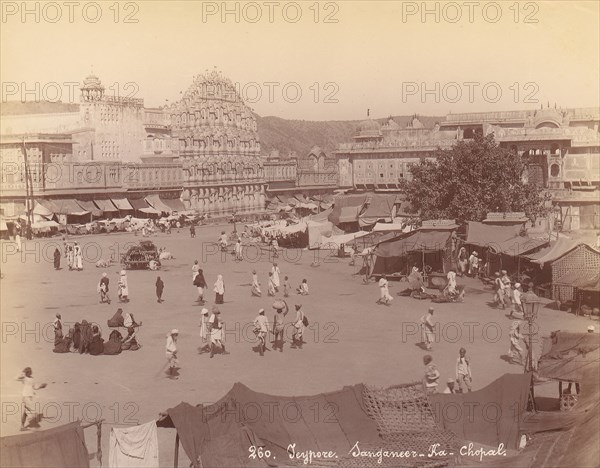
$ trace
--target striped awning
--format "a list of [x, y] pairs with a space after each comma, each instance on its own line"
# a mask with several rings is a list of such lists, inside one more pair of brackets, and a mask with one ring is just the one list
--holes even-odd
[[105, 213], [111, 213], [118, 212], [118, 210], [115, 206], [111, 201], [112, 200], [94, 200], [95, 203], [99, 208], [101, 210]]
[[120, 210], [132, 210], [134, 209], [130, 203], [126, 198], [112, 198], [111, 200], [114, 205]]
[[88, 211], [92, 213], [92, 215], [98, 217], [102, 216], [103, 212], [95, 205], [93, 201], [88, 201], [76, 200], [77, 204], [83, 208], [83, 209]]
[[155, 209], [161, 212], [163, 212], [169, 214], [173, 211], [169, 206], [162, 202], [158, 195], [154, 194], [146, 197], [145, 198], [146, 201]]

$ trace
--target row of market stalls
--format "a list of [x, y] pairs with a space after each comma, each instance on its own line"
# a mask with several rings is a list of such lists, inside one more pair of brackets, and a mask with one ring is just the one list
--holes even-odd
[[329, 209], [333, 203], [333, 195], [315, 195], [308, 197], [301, 194], [287, 196], [285, 195], [278, 195], [268, 198], [266, 204], [267, 210], [274, 212], [285, 212], [289, 213], [293, 212], [301, 216], [320, 212]]
[[89, 221], [100, 218], [109, 218], [128, 215], [135, 215], [141, 217], [158, 217], [162, 215], [170, 215], [174, 213], [188, 213], [180, 199], [163, 199], [156, 195], [150, 195], [144, 198], [116, 198], [88, 201], [72, 199], [62, 199], [58, 200], [42, 199], [36, 200], [33, 211], [35, 223], [42, 221], [54, 220], [62, 224], [66, 224], [76, 222]]

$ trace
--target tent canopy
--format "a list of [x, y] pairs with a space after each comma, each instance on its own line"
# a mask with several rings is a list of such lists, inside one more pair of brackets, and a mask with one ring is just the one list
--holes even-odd
[[52, 203], [56, 206], [57, 210], [53, 212], [58, 214], [78, 216], [88, 215], [90, 211], [81, 207], [74, 199], [62, 199], [60, 200], [53, 200]]
[[89, 456], [85, 441], [84, 432], [79, 420], [65, 425], [37, 432], [0, 438], [0, 466], [7, 467], [15, 467], [19, 466], [26, 467], [89, 467]]
[[182, 201], [179, 199], [165, 199], [161, 198], [161, 201], [166, 205], [171, 208], [172, 211], [178, 211], [176, 212], [184, 211], [186, 210], [184, 205]]
[[172, 209], [168, 206], [160, 199], [158, 195], [154, 194], [145, 197], [145, 199], [152, 207], [158, 211], [163, 212], [169, 214], [172, 212]]
[[130, 203], [126, 198], [111, 198], [112, 203], [119, 209], [117, 210], [132, 210], [134, 209]]
[[50, 204], [43, 200], [41, 202], [36, 202], [36, 203], [33, 210], [33, 214], [36, 215], [36, 214], [44, 217], [49, 218], [53, 217], [54, 213], [52, 210], [54, 207]]
[[77, 204], [83, 209], [87, 211], [92, 213], [92, 215], [98, 217], [102, 216], [103, 213], [101, 209], [100, 209], [95, 205], [93, 201], [86, 201], [76, 200]]
[[542, 265], [545, 263], [552, 262], [560, 258], [574, 249], [580, 244], [576, 241], [568, 238], [560, 237], [556, 242], [545, 248], [531, 255], [528, 255], [527, 258], [534, 262]]
[[395, 206], [397, 198], [397, 194], [389, 195], [373, 194], [370, 198], [368, 206], [364, 212], [359, 217], [359, 224], [362, 226], [369, 226], [375, 224], [378, 220], [388, 221], [392, 221], [395, 214]]
[[448, 231], [414, 231], [414, 232], [400, 236], [394, 239], [379, 243], [375, 249], [375, 255], [379, 257], [399, 257], [413, 251], [434, 252], [446, 249], [452, 233]]
[[[158, 427], [175, 427], [189, 460], [202, 460], [203, 466], [265, 466], [261, 464], [252, 464], [248, 457], [248, 445], [265, 446], [277, 460], [288, 460], [287, 446], [294, 443], [296, 452], [305, 450], [322, 451], [332, 450], [342, 454], [348, 453], [357, 440], [363, 445], [381, 443], [376, 423], [367, 413], [363, 400], [364, 384], [349, 386], [335, 392], [301, 397], [280, 397], [256, 392], [237, 382], [224, 397], [213, 405], [194, 407], [184, 402], [166, 411], [166, 415], [156, 423]], [[314, 417], [314, 407], [336, 409], [326, 417]], [[286, 408], [295, 408], [287, 413]]]
[[521, 225], [490, 225], [477, 222], [469, 221], [468, 224], [467, 238], [465, 242], [467, 244], [488, 248], [494, 253], [515, 256], [521, 255], [543, 246], [547, 241], [532, 238], [520, 235], [521, 229]]
[[[449, 429], [461, 439], [471, 441], [488, 446], [497, 447], [502, 443], [507, 448], [513, 450], [518, 448], [520, 437], [520, 428], [526, 411], [514, 411], [518, 409], [526, 408], [532, 373], [523, 374], [506, 374], [496, 380], [482, 389], [473, 392], [453, 394], [434, 393], [430, 397], [434, 409], [437, 413], [437, 418], [445, 429]], [[487, 415], [486, 411], [489, 404], [493, 404], [495, 411], [493, 418]], [[448, 408], [454, 409], [447, 412]]]
[[597, 366], [598, 358], [598, 350], [600, 346], [597, 335], [592, 333], [575, 333], [559, 331], [554, 331], [551, 336], [544, 338], [542, 355], [538, 363], [538, 369], [540, 376], [563, 381], [580, 382], [588, 366]]
[[158, 210], [153, 208], [147, 203], [145, 199], [130, 199], [129, 201], [135, 210], [142, 211], [140, 212], [151, 214], [156, 214], [160, 215], [161, 211]]
[[316, 221], [307, 221], [308, 241], [308, 248], [311, 249], [319, 248], [323, 242], [327, 242], [327, 238], [331, 237], [332, 233], [333, 226], [331, 222], [327, 221], [318, 222]]
[[351, 222], [356, 222], [361, 211], [367, 199], [367, 195], [363, 194], [357, 195], [340, 195], [335, 198], [335, 204], [332, 212], [329, 216], [329, 221], [337, 225], [337, 224]]
[[118, 212], [118, 210], [110, 200], [94, 200], [95, 203], [99, 208], [101, 210], [105, 213], [114, 213]]
[[554, 284], [572, 286], [587, 291], [600, 291], [600, 272], [591, 270], [575, 270], [567, 273], [554, 282]]
[[411, 230], [411, 226], [406, 226], [402, 223], [376, 223], [372, 230], [374, 232], [387, 232], [391, 231], [404, 232], [408, 232]]

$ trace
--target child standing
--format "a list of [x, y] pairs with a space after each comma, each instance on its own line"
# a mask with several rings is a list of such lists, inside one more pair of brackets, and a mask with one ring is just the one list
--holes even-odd
[[466, 358], [466, 348], [460, 348], [459, 353], [459, 357], [456, 364], [456, 379], [459, 385], [460, 393], [464, 393], [464, 387], [466, 387], [469, 393], [472, 391], [471, 387], [472, 377], [471, 373], [470, 362], [468, 358]]

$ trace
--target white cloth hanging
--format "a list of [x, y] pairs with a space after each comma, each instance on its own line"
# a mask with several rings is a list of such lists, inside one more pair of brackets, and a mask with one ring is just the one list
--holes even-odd
[[159, 456], [156, 420], [142, 425], [123, 428], [112, 428], [110, 434], [109, 457], [108, 464], [109, 468], [159, 468]]

